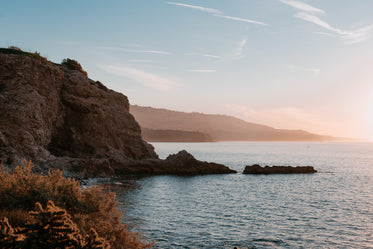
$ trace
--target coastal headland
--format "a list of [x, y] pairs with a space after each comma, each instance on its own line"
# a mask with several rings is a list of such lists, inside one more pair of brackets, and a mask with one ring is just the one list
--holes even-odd
[[236, 172], [223, 165], [198, 161], [186, 152], [182, 152], [165, 160], [159, 159], [152, 146], [142, 139], [141, 128], [129, 111], [130, 107], [128, 99], [125, 95], [109, 89], [102, 83], [88, 78], [86, 73], [78, 62], [67, 58], [60, 64], [53, 63], [36, 53], [30, 53], [15, 49], [8, 49], [2, 48], [0, 53], [0, 160], [7, 166], [21, 165], [23, 160], [31, 160], [35, 165], [37, 171], [46, 171], [51, 168], [63, 170], [64, 174], [69, 176], [90, 177], [112, 176], [116, 174], [176, 174], [183, 175], [232, 173]]

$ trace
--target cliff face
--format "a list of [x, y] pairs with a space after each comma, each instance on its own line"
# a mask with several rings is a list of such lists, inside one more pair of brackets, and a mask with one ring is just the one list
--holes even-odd
[[129, 104], [126, 96], [108, 89], [99, 82], [95, 82], [76, 70], [70, 70], [63, 66], [22, 55], [0, 53], [0, 160], [9, 165], [19, 164], [22, 159], [30, 160], [40, 165], [54, 164], [62, 168], [68, 165], [97, 165], [96, 171], [103, 167], [109, 169], [113, 167], [120, 167], [121, 163], [134, 159], [157, 158], [152, 146], [142, 140], [140, 127], [133, 117], [129, 112]]

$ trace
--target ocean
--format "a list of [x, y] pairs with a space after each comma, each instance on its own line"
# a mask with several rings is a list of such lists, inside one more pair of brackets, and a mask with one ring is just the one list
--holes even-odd
[[[200, 160], [221, 163], [240, 172], [236, 174], [196, 176], [187, 177], [173, 176], [130, 177], [110, 179], [109, 189], [115, 192], [125, 214], [125, 220], [132, 224], [150, 240], [155, 241], [155, 248], [231, 248], [235, 247], [248, 248], [373, 248], [373, 143], [265, 142], [221, 142], [217, 143], [152, 143], [161, 159], [184, 148]], [[271, 165], [312, 166], [320, 172], [314, 174], [276, 175], [245, 175], [241, 174], [245, 166], [254, 164]]]

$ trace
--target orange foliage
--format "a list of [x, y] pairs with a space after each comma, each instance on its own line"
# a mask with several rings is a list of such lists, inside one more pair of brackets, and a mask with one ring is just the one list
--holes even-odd
[[99, 235], [109, 241], [111, 248], [125, 248], [132, 249], [151, 248], [153, 244], [143, 240], [140, 234], [129, 231], [128, 225], [122, 223], [121, 220], [123, 216], [115, 199], [115, 194], [105, 192], [101, 187], [97, 186], [82, 189], [79, 182], [73, 179], [63, 177], [61, 171], [50, 171], [47, 175], [31, 173], [32, 165], [29, 161], [22, 167], [18, 166], [11, 172], [3, 166], [0, 167], [0, 219], [3, 217], [8, 217], [9, 223], [16, 227], [26, 223], [30, 219], [29, 212], [35, 207], [35, 203], [39, 202], [42, 206], [46, 206], [49, 200], [53, 201], [55, 205], [64, 209], [70, 214], [73, 222], [77, 225], [83, 237], [89, 234], [92, 227]]

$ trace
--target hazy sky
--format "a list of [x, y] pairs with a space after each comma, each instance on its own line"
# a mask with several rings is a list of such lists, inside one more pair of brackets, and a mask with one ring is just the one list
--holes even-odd
[[66, 57], [78, 60], [91, 78], [127, 95], [132, 104], [165, 108], [181, 111], [228, 114], [253, 122], [261, 123], [278, 128], [303, 129], [317, 133], [342, 136], [373, 138], [373, 0], [367, 0], [200, 0], [167, 1], [155, 0], [69, 0], [59, 1], [1, 0], [0, 17], [0, 47], [15, 45], [27, 51], [38, 51], [52, 61], [59, 62]]

